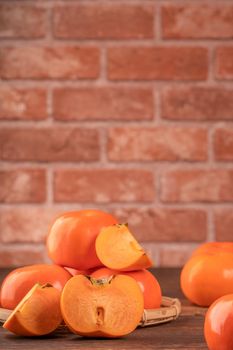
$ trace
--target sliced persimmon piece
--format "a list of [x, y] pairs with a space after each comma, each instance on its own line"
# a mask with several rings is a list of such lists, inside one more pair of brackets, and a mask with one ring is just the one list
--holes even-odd
[[4, 328], [12, 332], [17, 335], [26, 336], [37, 336], [44, 335], [48, 334], [52, 332], [59, 326], [62, 321], [62, 317], [60, 309], [60, 297], [61, 293], [55, 288], [49, 284], [43, 285], [43, 286], [37, 283], [32, 288], [19, 303], [14, 310], [10, 315], [3, 325]]
[[139, 286], [135, 280], [131, 277], [123, 275], [119, 275], [106, 279], [95, 279], [89, 276], [77, 275], [69, 280], [62, 291], [61, 302], [61, 311], [65, 322], [71, 331], [82, 336], [91, 337], [103, 337], [114, 338], [124, 336], [132, 332], [138, 325], [141, 319], [143, 313], [144, 307], [143, 295]]
[[96, 252], [99, 259], [105, 266], [111, 269], [115, 270], [128, 271], [137, 270], [145, 268], [148, 268], [152, 266], [152, 262], [144, 250], [134, 237], [132, 233], [130, 232], [127, 224], [116, 224], [103, 228], [98, 236], [96, 240]]

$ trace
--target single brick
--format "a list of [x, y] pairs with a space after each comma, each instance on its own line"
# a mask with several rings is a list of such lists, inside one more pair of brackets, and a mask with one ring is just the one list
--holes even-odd
[[149, 120], [153, 118], [153, 94], [152, 89], [148, 88], [109, 87], [104, 87], [72, 88], [59, 88], [54, 90], [53, 103], [53, 113], [55, 119], [64, 120]]
[[47, 94], [45, 89], [37, 88], [25, 88], [5, 87], [1, 86], [0, 89], [0, 119], [5, 120], [41, 120], [47, 118], [46, 104]]
[[232, 46], [226, 47], [223, 46], [216, 49], [215, 60], [215, 72], [216, 78], [220, 79], [231, 80], [233, 79], [233, 48]]
[[78, 202], [82, 203], [86, 202], [99, 203], [124, 202], [132, 202], [136, 201], [145, 202], [149, 202], [153, 201], [155, 197], [155, 193], [153, 173], [147, 170], [135, 169], [86, 169], [80, 170], [68, 169], [62, 170], [63, 169], [55, 171], [54, 190], [54, 198], [56, 202]]
[[222, 88], [218, 87], [202, 87], [194, 86], [190, 87], [184, 86], [180, 87], [176, 86], [176, 87], [169, 86], [162, 89], [162, 117], [166, 119], [177, 120], [211, 121], [220, 120], [233, 120], [233, 89]]
[[183, 5], [169, 4], [162, 6], [162, 34], [164, 38], [173, 39], [228, 39], [233, 38], [233, 6], [230, 4], [201, 4], [186, 4]]
[[46, 198], [46, 186], [45, 171], [41, 169], [19, 169], [15, 170], [0, 170], [0, 203], [37, 203], [44, 202]]
[[215, 159], [217, 160], [228, 161], [232, 161], [233, 159], [233, 128], [231, 128], [226, 126], [225, 128], [220, 128], [215, 131], [214, 138], [214, 147]]
[[214, 211], [214, 222], [215, 230], [216, 240], [221, 241], [233, 241], [233, 234], [232, 230], [233, 224], [233, 209], [231, 208], [219, 208]]
[[56, 6], [54, 10], [53, 25], [53, 29], [55, 37], [64, 38], [91, 39], [127, 39], [134, 38], [138, 39], [143, 38], [153, 38], [154, 14], [154, 6], [146, 4], [123, 4], [98, 2], [97, 4], [80, 4]]
[[29, 243], [32, 242], [45, 242], [46, 237], [48, 233], [50, 225], [51, 225], [55, 218], [61, 211], [61, 210], [49, 207], [43, 207], [39, 206], [35, 207], [19, 207], [13, 206], [10, 208], [2, 208], [0, 214], [0, 241], [4, 243], [8, 243], [25, 242]]
[[56, 161], [91, 161], [99, 159], [99, 136], [97, 130], [84, 128], [65, 128], [49, 127], [47, 128], [2, 128], [0, 131], [0, 159], [4, 160], [25, 161], [39, 161], [43, 162]]
[[27, 5], [12, 3], [14, 4], [6, 3], [0, 3], [0, 38], [26, 38], [24, 39], [35, 38], [33, 39], [45, 37], [46, 32], [46, 10], [41, 7], [33, 5]]
[[108, 77], [112, 80], [206, 80], [208, 69], [208, 53], [206, 48], [200, 47], [166, 47], [152, 46], [150, 47], [113, 47], [108, 49]]
[[201, 161], [207, 159], [207, 130], [202, 128], [172, 127], [161, 126], [159, 127], [152, 127], [148, 128], [142, 127], [113, 128], [109, 130], [108, 139], [108, 156], [110, 160], [121, 161], [133, 161], [140, 160], [144, 161], [163, 160], [167, 160], [174, 161], [178, 160]]
[[233, 201], [233, 169], [226, 170], [218, 169], [200, 169], [184, 170], [180, 169], [178, 170], [165, 171], [161, 177], [161, 199], [165, 202], [215, 202], [229, 202]]
[[99, 74], [99, 49], [94, 47], [53, 47], [25, 47], [0, 47], [0, 77], [6, 79], [67, 79], [74, 79], [97, 78]]
[[127, 222], [130, 228], [140, 242], [199, 242], [206, 239], [207, 233], [207, 216], [205, 210], [195, 209], [174, 209], [160, 208], [150, 209], [125, 208], [121, 209], [119, 208], [114, 211], [115, 216], [119, 219], [119, 222]]

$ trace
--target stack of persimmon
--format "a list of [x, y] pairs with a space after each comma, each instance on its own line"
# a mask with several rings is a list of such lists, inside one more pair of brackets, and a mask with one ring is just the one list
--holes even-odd
[[11, 272], [4, 280], [1, 288], [0, 303], [2, 307], [14, 310], [3, 326], [17, 335], [34, 336], [47, 334], [55, 330], [63, 319], [71, 331], [83, 336], [96, 337], [120, 337], [128, 334], [136, 328], [142, 316], [144, 308], [159, 308], [161, 303], [161, 289], [157, 280], [147, 269], [152, 265], [151, 260], [130, 231], [127, 224], [119, 224], [114, 216], [99, 210], [83, 210], [75, 212], [68, 212], [58, 217], [50, 228], [46, 243], [49, 256], [54, 264], [50, 265], [45, 264], [22, 267]]

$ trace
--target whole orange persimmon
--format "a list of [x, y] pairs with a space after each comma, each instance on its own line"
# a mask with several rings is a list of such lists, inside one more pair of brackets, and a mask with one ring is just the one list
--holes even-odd
[[4, 308], [10, 309], [14, 309], [16, 306], [36, 283], [44, 284], [49, 283], [57, 289], [61, 291], [66, 283], [72, 276], [69, 272], [60, 266], [55, 265], [41, 264], [36, 265], [32, 265], [19, 268], [15, 269], [8, 274], [3, 281], [1, 288], [0, 299], [0, 305]]
[[162, 295], [160, 286], [157, 280], [151, 272], [145, 269], [127, 272], [112, 270], [108, 268], [100, 268], [91, 274], [91, 276], [97, 279], [109, 277], [113, 275], [117, 275], [120, 274], [127, 275], [135, 279], [138, 283], [143, 293], [144, 299], [144, 309], [150, 309], [159, 308], [161, 304]]
[[214, 302], [217, 299], [223, 295], [233, 293], [233, 243], [229, 242], [210, 242], [204, 244], [198, 248], [184, 266], [181, 273], [181, 288], [186, 297], [192, 302], [201, 306], [208, 306]]
[[54, 263], [62, 266], [69, 267], [79, 270], [86, 270], [102, 265], [96, 254], [95, 247], [95, 241], [102, 228], [118, 223], [117, 222], [116, 218], [105, 212], [98, 210], [79, 210], [81, 211], [68, 212], [61, 215], [56, 219], [51, 228], [47, 238], [47, 246], [48, 254]]
[[209, 308], [205, 318], [204, 331], [205, 337], [209, 350], [233, 350], [233, 294], [229, 294], [231, 295], [226, 295], [216, 300]]

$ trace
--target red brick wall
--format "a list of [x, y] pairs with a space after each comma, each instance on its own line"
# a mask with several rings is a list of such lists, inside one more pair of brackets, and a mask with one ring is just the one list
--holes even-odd
[[95, 207], [114, 212], [123, 222], [128, 221], [136, 236], [152, 254], [156, 265], [181, 265], [196, 245], [207, 240], [233, 240], [233, 42], [233, 1], [126, 0], [114, 1], [75, 0], [7, 1], [0, 2], [0, 120], [0, 266], [19, 265], [47, 260], [43, 244], [49, 225], [56, 214], [65, 210]]

